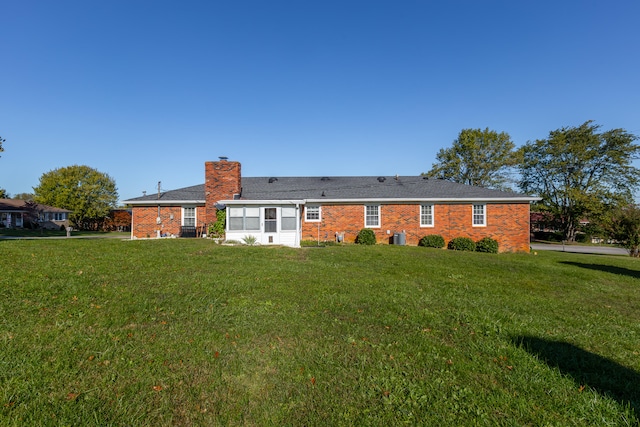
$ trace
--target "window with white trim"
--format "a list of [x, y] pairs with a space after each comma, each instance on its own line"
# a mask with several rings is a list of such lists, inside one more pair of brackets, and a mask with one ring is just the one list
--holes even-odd
[[321, 220], [321, 207], [319, 206], [305, 206], [305, 221], [308, 222], [320, 222]]
[[260, 230], [260, 207], [228, 207], [228, 229], [231, 231], [240, 231], [244, 230], [251, 231], [256, 231]]
[[434, 227], [434, 206], [430, 204], [428, 205], [420, 205], [420, 227]]
[[380, 228], [380, 218], [379, 205], [365, 205], [365, 227], [370, 228]]
[[296, 230], [296, 207], [282, 207], [281, 212], [281, 230], [285, 231], [289, 231]]
[[486, 226], [486, 205], [484, 204], [474, 204], [473, 207], [473, 226]]
[[196, 224], [196, 208], [194, 207], [183, 207], [182, 220], [182, 225], [185, 226], [195, 226]]

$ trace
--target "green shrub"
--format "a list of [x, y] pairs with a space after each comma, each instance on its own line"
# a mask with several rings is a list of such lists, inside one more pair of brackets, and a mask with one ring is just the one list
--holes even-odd
[[498, 243], [496, 240], [489, 237], [486, 237], [476, 242], [476, 252], [494, 253], [498, 253]]
[[242, 242], [246, 245], [252, 246], [257, 244], [257, 240], [256, 236], [252, 235], [247, 235], [242, 238]]
[[577, 233], [575, 237], [575, 241], [579, 243], [590, 243], [591, 241], [591, 236], [585, 233]]
[[440, 235], [433, 234], [425, 236], [420, 240], [419, 245], [420, 246], [440, 249], [445, 247], [445, 242], [444, 238]]
[[458, 237], [450, 240], [447, 247], [449, 250], [468, 251], [475, 251], [476, 247], [475, 242], [471, 238], [465, 237]]
[[225, 235], [226, 217], [226, 210], [221, 209], [216, 211], [216, 221], [208, 225], [208, 236], [214, 238], [220, 238]]
[[376, 239], [375, 232], [371, 229], [363, 228], [365, 229], [360, 230], [356, 238], [355, 243], [365, 245], [375, 245], [376, 243]]

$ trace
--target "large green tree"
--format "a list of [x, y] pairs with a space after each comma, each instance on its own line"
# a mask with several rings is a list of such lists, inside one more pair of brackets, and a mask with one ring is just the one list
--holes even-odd
[[632, 166], [632, 161], [640, 152], [640, 146], [634, 143], [638, 137], [621, 128], [600, 132], [600, 126], [588, 121], [579, 126], [563, 128], [550, 132], [548, 138], [529, 142], [521, 148], [523, 159], [519, 167], [521, 175], [520, 188], [525, 192], [542, 197], [541, 208], [553, 214], [564, 235], [564, 240], [574, 241], [580, 220], [584, 218], [594, 219], [613, 207], [630, 203], [633, 199], [632, 194], [640, 181], [639, 170]]
[[463, 129], [453, 143], [451, 147], [440, 149], [436, 156], [437, 162], [432, 165], [432, 169], [425, 174], [428, 176], [476, 186], [503, 189], [509, 186], [509, 169], [517, 164], [519, 154], [508, 133], [487, 129]]
[[110, 210], [116, 207], [118, 196], [115, 181], [108, 175], [90, 167], [74, 165], [53, 170], [42, 175], [38, 186], [34, 188], [35, 201], [39, 203], [70, 210], [74, 212], [69, 217], [75, 227], [82, 229], [91, 229], [108, 217]]

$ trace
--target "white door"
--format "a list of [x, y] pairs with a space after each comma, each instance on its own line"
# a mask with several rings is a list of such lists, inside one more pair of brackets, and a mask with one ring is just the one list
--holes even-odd
[[261, 242], [264, 244], [279, 244], [278, 233], [278, 209], [274, 207], [268, 207], [264, 209], [263, 241]]

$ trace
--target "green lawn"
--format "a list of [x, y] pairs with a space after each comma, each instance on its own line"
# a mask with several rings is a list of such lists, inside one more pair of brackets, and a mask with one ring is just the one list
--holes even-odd
[[[12, 237], [30, 238], [53, 237], [66, 237], [67, 233], [66, 230], [37, 229], [9, 228], [0, 227], [0, 238], [5, 236]], [[88, 237], [103, 237], [107, 236], [112, 237], [130, 238], [131, 234], [130, 232], [106, 232], [94, 231], [74, 230], [69, 234], [73, 237], [81, 236]]]
[[0, 426], [47, 425], [152, 425], [283, 425], [304, 426], [351, 425], [477, 425], [532, 426], [639, 425], [640, 416], [640, 263], [632, 258], [551, 252], [494, 255], [398, 246], [337, 246], [321, 248], [231, 247], [216, 245], [206, 239], [123, 241], [115, 239], [68, 239], [60, 240], [0, 240]]

